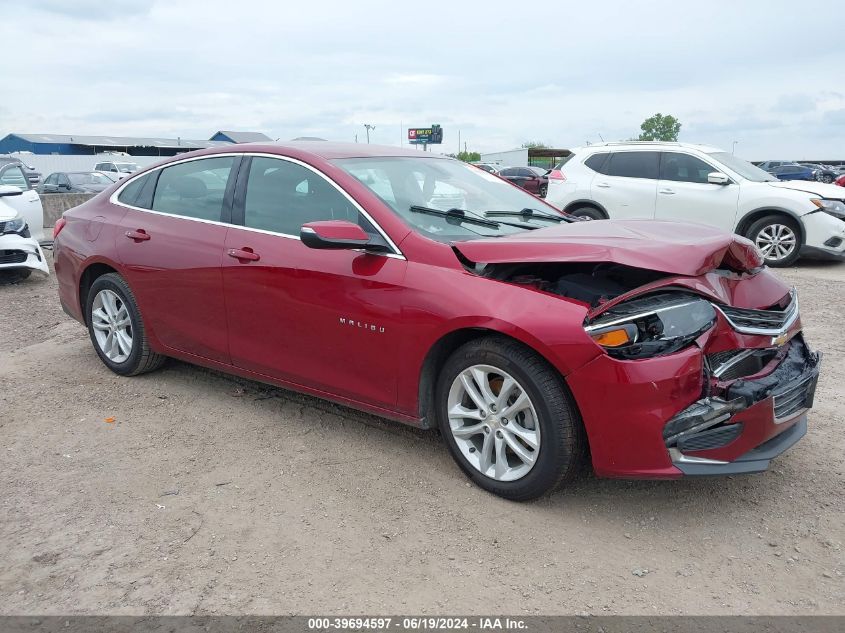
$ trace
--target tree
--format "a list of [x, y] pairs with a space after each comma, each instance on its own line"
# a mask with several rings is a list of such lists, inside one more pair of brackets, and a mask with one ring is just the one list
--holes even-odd
[[644, 121], [641, 125], [641, 133], [637, 139], [641, 141], [667, 141], [672, 142], [677, 141], [681, 127], [681, 123], [672, 115], [664, 115], [657, 113]]
[[550, 147], [546, 144], [538, 141], [525, 141], [521, 147], [527, 149], [546, 149]]
[[476, 162], [481, 160], [481, 156], [479, 152], [462, 151], [457, 154], [447, 154], [449, 157], [456, 158], [462, 161], [467, 162]]

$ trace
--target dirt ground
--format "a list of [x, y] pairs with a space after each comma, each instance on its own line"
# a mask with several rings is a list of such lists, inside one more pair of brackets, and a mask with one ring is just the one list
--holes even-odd
[[798, 287], [807, 337], [825, 356], [809, 435], [762, 475], [669, 482], [600, 481], [590, 474], [547, 499], [523, 505], [504, 501], [468, 484], [435, 433], [418, 431], [306, 397], [174, 361], [156, 373], [129, 379], [110, 374], [93, 352], [85, 329], [64, 315], [57, 300], [55, 276], [0, 289], [0, 614], [845, 614], [844, 558], [845, 456], [845, 264], [806, 263], [781, 273]]

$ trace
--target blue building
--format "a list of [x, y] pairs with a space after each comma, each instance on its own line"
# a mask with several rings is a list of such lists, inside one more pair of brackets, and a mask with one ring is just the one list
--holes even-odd
[[226, 141], [232, 143], [241, 143], [262, 142], [270, 141], [274, 140], [262, 133], [258, 132], [246, 132], [224, 131], [218, 131], [211, 137], [210, 141]]
[[0, 154], [7, 154], [15, 152], [30, 152], [34, 154], [85, 155], [95, 155], [100, 153], [117, 151], [136, 156], [171, 156], [184, 152], [200, 149], [228, 145], [234, 143], [273, 140], [263, 134], [252, 132], [233, 132], [219, 131], [209, 140], [190, 140], [178, 138], [99, 136], [81, 135], [29, 134], [11, 133], [0, 140]]

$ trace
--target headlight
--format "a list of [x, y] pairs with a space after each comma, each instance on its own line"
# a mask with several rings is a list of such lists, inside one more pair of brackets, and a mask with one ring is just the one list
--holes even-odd
[[698, 296], [682, 293], [661, 293], [624, 302], [608, 310], [593, 322], [585, 325], [585, 329], [594, 341], [603, 347], [608, 354], [616, 358], [627, 359], [645, 358], [673, 353], [687, 346], [716, 323], [716, 312], [710, 302]]
[[0, 222], [0, 234], [19, 233], [26, 227], [26, 221], [22, 216], [18, 215], [11, 219], [4, 222]]
[[811, 202], [827, 213], [839, 219], [845, 219], [845, 202], [840, 200], [824, 199], [811, 199]]

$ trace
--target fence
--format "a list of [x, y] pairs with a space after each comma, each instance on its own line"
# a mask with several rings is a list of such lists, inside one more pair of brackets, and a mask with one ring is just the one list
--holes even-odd
[[169, 157], [147, 156], [121, 156], [104, 154], [100, 155], [52, 155], [24, 154], [5, 155], [18, 158], [25, 164], [33, 167], [42, 174], [42, 178], [46, 178], [50, 173], [57, 172], [91, 171], [96, 163], [106, 161], [135, 163], [141, 168], [164, 160]]

